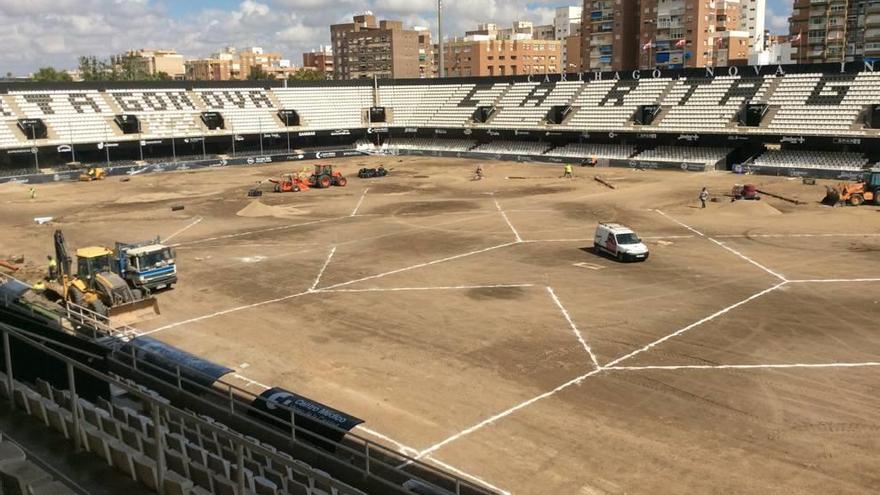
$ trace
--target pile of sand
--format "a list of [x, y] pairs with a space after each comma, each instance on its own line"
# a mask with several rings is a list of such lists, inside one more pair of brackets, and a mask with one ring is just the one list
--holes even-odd
[[286, 205], [273, 206], [267, 205], [259, 201], [251, 201], [248, 205], [237, 212], [238, 216], [251, 218], [258, 217], [265, 217], [288, 218], [310, 214], [310, 212], [294, 206], [284, 206]]

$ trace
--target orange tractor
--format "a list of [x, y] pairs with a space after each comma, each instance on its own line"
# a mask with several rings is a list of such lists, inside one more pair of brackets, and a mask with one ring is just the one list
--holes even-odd
[[841, 203], [855, 206], [859, 206], [867, 203], [871, 203], [880, 206], [880, 169], [874, 169], [867, 173], [862, 181], [855, 183], [843, 183], [839, 184], [834, 187], [827, 187], [827, 192], [825, 197], [822, 202], [827, 205], [834, 206]]
[[338, 171], [334, 171], [332, 165], [324, 164], [319, 164], [315, 166], [314, 172], [310, 177], [308, 182], [310, 186], [318, 188], [327, 188], [334, 186], [344, 187], [347, 183], [347, 179]]
[[270, 179], [268, 180], [274, 184], [274, 192], [299, 192], [308, 190], [310, 187], [308, 181], [301, 179], [298, 175], [292, 174], [288, 174], [279, 179]]

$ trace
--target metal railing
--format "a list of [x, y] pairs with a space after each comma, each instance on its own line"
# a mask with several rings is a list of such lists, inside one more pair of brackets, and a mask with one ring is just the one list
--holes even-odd
[[[404, 494], [401, 484], [413, 478], [427, 485], [455, 495], [492, 494], [496, 492], [334, 425], [322, 422], [321, 426], [336, 432], [344, 440], [340, 442], [320, 436], [320, 443], [332, 447], [328, 449], [316, 447], [314, 441], [318, 436], [315, 432], [296, 424], [297, 411], [287, 405], [270, 401], [234, 384], [178, 362], [169, 367], [170, 360], [163, 355], [132, 343], [139, 333], [134, 327], [112, 327], [109, 319], [86, 308], [69, 303], [62, 315], [76, 325], [77, 331], [103, 345], [108, 349], [107, 361], [117, 368], [116, 375], [128, 374], [158, 381], [180, 399], [218, 413], [224, 413], [247, 428], [261, 433], [271, 444], [291, 446], [293, 451], [298, 451], [319, 460], [321, 469], [330, 464], [342, 471], [356, 469], [363, 478]], [[263, 409], [285, 410], [285, 420]], [[15, 302], [4, 298], [3, 305], [10, 306]], [[109, 377], [114, 385], [120, 380]], [[62, 355], [59, 359], [73, 361]], [[5, 275], [7, 279], [18, 280], [13, 277]], [[262, 404], [264, 409], [258, 408], [256, 404]]]

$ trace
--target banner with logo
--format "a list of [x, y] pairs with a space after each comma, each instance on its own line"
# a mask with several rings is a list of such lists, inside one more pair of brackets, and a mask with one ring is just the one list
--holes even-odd
[[[306, 434], [304, 438], [311, 442], [326, 446], [328, 442], [321, 442], [322, 437], [338, 443], [344, 438], [345, 432], [364, 422], [363, 420], [318, 402], [279, 387], [275, 387], [265, 391], [255, 399], [252, 405], [256, 410], [269, 414], [281, 420], [281, 424], [288, 424], [293, 411], [296, 426], [304, 429], [315, 434], [314, 436]], [[260, 418], [260, 414], [250, 413], [254, 417]]]

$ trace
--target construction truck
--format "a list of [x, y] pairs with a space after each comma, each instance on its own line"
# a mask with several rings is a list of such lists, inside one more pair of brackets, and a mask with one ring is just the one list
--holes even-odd
[[79, 181], [87, 181], [104, 180], [107, 175], [106, 171], [102, 168], [96, 167], [90, 167], [86, 171], [81, 173], [79, 177]]
[[58, 268], [56, 280], [47, 282], [47, 291], [65, 303], [69, 302], [88, 309], [100, 315], [114, 319], [119, 316], [127, 322], [135, 321], [146, 315], [159, 313], [157, 301], [142, 289], [132, 289], [126, 281], [116, 273], [114, 267], [116, 260], [113, 250], [103, 247], [95, 246], [76, 249], [76, 272], [71, 271], [72, 263], [61, 229], [54, 232], [54, 244]]
[[841, 183], [834, 186], [826, 186], [826, 195], [822, 202], [827, 205], [834, 206], [842, 203], [854, 206], [859, 206], [867, 203], [871, 203], [880, 206], [880, 168], [875, 168], [866, 173], [863, 177], [861, 181], [854, 183]]
[[281, 192], [299, 192], [309, 190], [309, 185], [308, 181], [302, 179], [296, 174], [288, 174], [279, 179], [269, 179], [269, 182], [274, 183], [274, 190], [276, 193]]
[[117, 242], [115, 246], [116, 271], [129, 285], [133, 289], [139, 289], [147, 292], [171, 287], [178, 281], [175, 254], [172, 248], [163, 244], [158, 236], [155, 239], [138, 243], [125, 243]]
[[333, 166], [328, 164], [317, 164], [314, 169], [314, 173], [309, 178], [309, 184], [311, 187], [322, 188], [327, 188], [334, 186], [344, 187], [347, 183], [347, 179], [339, 172], [333, 170]]

